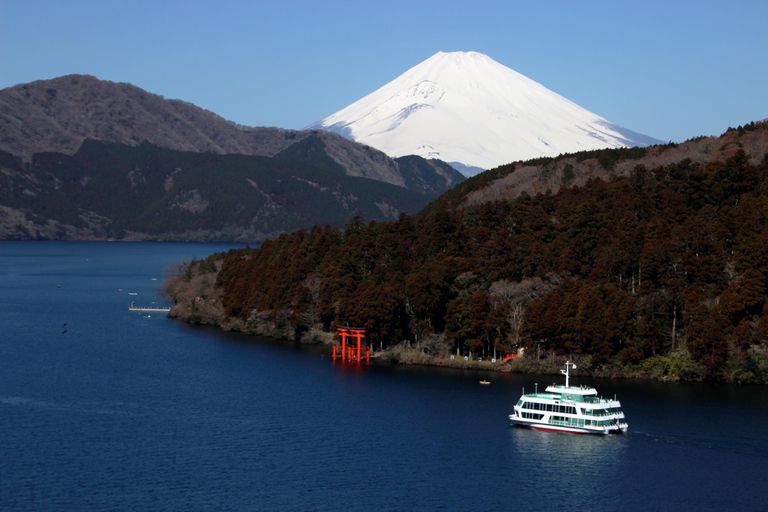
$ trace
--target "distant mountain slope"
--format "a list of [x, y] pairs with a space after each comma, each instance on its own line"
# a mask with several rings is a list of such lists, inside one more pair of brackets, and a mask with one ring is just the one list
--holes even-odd
[[309, 127], [328, 130], [377, 148], [394, 157], [412, 154], [446, 161], [468, 175], [514, 161], [594, 149], [645, 146], [663, 142], [611, 123], [522, 75], [477, 52], [440, 52], [369, 95]]
[[725, 161], [742, 148], [751, 165], [759, 165], [768, 153], [768, 120], [735, 129], [730, 129], [720, 136], [698, 137], [680, 144], [666, 144], [657, 146], [598, 150], [561, 155], [554, 158], [542, 158], [511, 163], [485, 172], [469, 179], [442, 195], [421, 212], [423, 214], [437, 210], [471, 207], [498, 200], [512, 200], [523, 194], [531, 196], [541, 193], [555, 193], [564, 187], [581, 186], [591, 179], [601, 179], [607, 181], [619, 176], [628, 176], [639, 164], [650, 170], [660, 167], [683, 162], [687, 160], [699, 164], [705, 164]]
[[[110, 142], [86, 140], [74, 155], [50, 152], [37, 154], [27, 163], [9, 153], [0, 151], [0, 239], [88, 239], [235, 241], [253, 242], [298, 229], [310, 229], [316, 224], [342, 227], [357, 215], [366, 220], [395, 220], [402, 212], [415, 213], [435, 196], [366, 178], [347, 176], [342, 167], [326, 156], [315, 165], [311, 158], [295, 159], [287, 150], [272, 157], [185, 152], [159, 147], [146, 142], [131, 146]], [[323, 144], [318, 136], [304, 138], [322, 154]], [[414, 173], [410, 169], [405, 175], [410, 182]]]
[[[181, 100], [169, 100], [126, 83], [115, 83], [84, 75], [70, 75], [54, 79], [37, 81], [0, 90], [0, 148], [29, 162], [35, 153], [56, 152], [71, 155], [77, 151], [84, 140], [89, 139], [133, 145], [143, 141], [165, 148], [201, 153], [253, 155], [271, 157], [310, 137], [321, 138], [324, 153], [340, 165], [348, 176], [365, 177], [406, 188], [405, 179], [396, 163], [382, 152], [350, 141], [340, 136], [320, 131], [298, 131], [273, 128], [254, 128], [237, 125], [211, 112]], [[457, 173], [450, 175], [441, 171], [438, 178], [429, 180], [435, 186], [429, 192], [439, 195], [463, 178]]]

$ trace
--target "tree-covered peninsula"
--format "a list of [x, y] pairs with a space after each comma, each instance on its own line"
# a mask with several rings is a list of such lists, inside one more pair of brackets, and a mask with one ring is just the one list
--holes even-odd
[[[397, 360], [430, 363], [449, 360], [451, 355], [486, 360], [525, 348], [525, 357], [514, 361], [514, 370], [541, 371], [560, 355], [580, 360], [580, 370], [596, 375], [641, 376], [675, 380], [711, 380], [768, 384], [768, 122], [731, 129], [723, 135], [653, 148], [594, 151], [539, 161], [510, 164], [468, 180], [415, 216], [403, 215], [395, 222], [365, 222], [356, 217], [343, 229], [317, 226], [268, 240], [257, 249], [238, 250], [190, 263], [167, 282], [168, 291], [177, 304], [172, 313], [189, 321], [215, 324], [227, 328], [306, 341], [327, 339], [337, 324], [367, 327], [372, 348]], [[560, 184], [534, 194], [528, 192], [555, 176]]]

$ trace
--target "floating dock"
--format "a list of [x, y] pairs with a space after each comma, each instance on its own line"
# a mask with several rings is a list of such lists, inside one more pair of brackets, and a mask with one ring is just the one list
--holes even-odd
[[144, 312], [170, 312], [172, 308], [170, 307], [162, 307], [158, 306], [142, 307], [137, 306], [132, 301], [129, 307], [129, 311]]

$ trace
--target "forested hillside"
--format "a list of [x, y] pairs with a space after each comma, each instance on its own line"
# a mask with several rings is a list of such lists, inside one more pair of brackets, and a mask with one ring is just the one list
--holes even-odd
[[416, 217], [403, 215], [395, 222], [350, 222], [344, 230], [318, 227], [283, 235], [253, 251], [234, 251], [193, 266], [169, 287], [179, 298], [179, 284], [193, 279], [195, 267], [214, 271], [213, 259], [221, 266], [210, 300], [220, 297], [221, 311], [202, 319], [202, 306], [180, 302], [177, 313], [198, 308], [194, 320], [213, 322], [248, 331], [300, 337], [341, 324], [366, 326], [377, 350], [404, 343], [428, 355], [494, 356], [524, 346], [531, 358], [560, 354], [579, 358], [586, 372], [603, 368], [638, 369], [658, 378], [768, 382], [768, 154], [746, 153], [741, 139], [768, 132], [768, 123], [762, 122], [727, 132], [706, 162], [689, 159], [651, 166], [631, 149], [590, 152], [589, 158], [615, 166], [617, 162], [633, 161], [629, 175], [613, 175], [606, 180], [587, 178], [582, 185], [534, 195], [520, 194], [514, 199], [468, 200], [492, 181], [494, 171], [475, 178]]
[[[319, 219], [331, 225], [342, 226], [353, 216], [379, 220], [396, 219], [400, 212], [416, 212], [436, 196], [425, 187], [416, 187], [418, 192], [366, 178], [348, 176], [342, 167], [324, 153], [321, 139], [309, 137], [297, 145], [312, 144], [316, 152], [278, 154], [272, 157], [185, 152], [162, 148], [145, 142], [134, 146], [87, 139], [76, 154], [40, 153], [28, 164], [0, 150], [0, 239], [47, 239], [188, 240], [253, 242], [302, 228], [311, 228]], [[403, 174], [410, 177], [417, 175], [417, 169]], [[419, 157], [423, 165], [431, 165]]]

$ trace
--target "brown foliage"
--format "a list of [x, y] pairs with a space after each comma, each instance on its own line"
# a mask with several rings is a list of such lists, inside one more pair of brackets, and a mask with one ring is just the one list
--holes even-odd
[[[387, 348], [404, 340], [420, 347], [431, 336], [444, 334], [452, 352], [481, 354], [510, 350], [522, 343], [556, 353], [589, 355], [595, 367], [614, 359], [630, 365], [655, 355], [689, 350], [708, 378], [724, 378], [726, 361], [741, 361], [739, 368], [757, 364], [750, 345], [766, 339], [765, 304], [768, 225], [768, 158], [758, 165], [742, 151], [734, 151], [726, 161], [700, 163], [689, 159], [651, 168], [636, 165], [631, 172], [612, 181], [586, 180], [583, 186], [563, 189], [557, 194], [524, 195], [513, 201], [484, 202], [467, 209], [437, 209], [416, 218], [402, 216], [396, 223], [352, 223], [343, 233], [327, 228], [281, 236], [251, 254], [228, 255], [218, 281], [227, 315], [248, 318], [252, 310], [263, 312], [289, 311], [295, 325], [321, 324], [326, 331], [341, 322], [368, 327], [371, 338]], [[305, 321], [306, 315], [319, 315], [319, 321]], [[612, 164], [617, 168], [626, 163], [620, 159]]]

